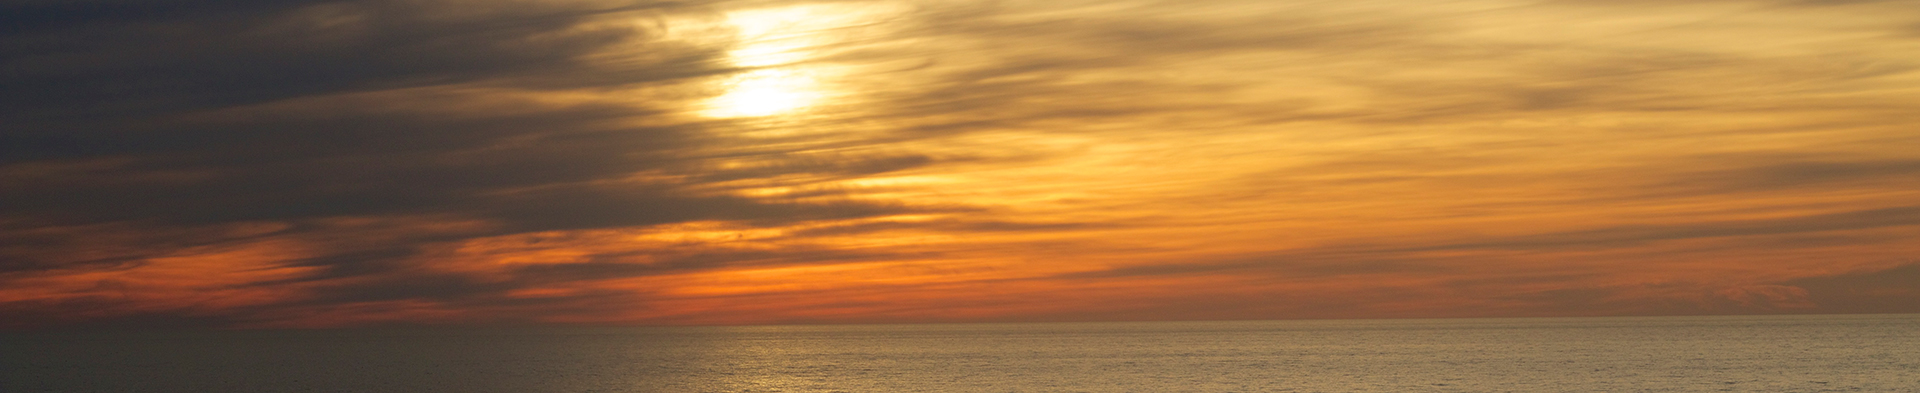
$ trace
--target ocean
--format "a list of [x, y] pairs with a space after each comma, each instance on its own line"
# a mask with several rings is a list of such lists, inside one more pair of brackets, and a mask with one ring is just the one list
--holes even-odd
[[592, 328], [392, 329], [257, 331], [0, 333], [0, 392], [1098, 392], [1920, 392], [1920, 315], [1766, 316], [1062, 323]]

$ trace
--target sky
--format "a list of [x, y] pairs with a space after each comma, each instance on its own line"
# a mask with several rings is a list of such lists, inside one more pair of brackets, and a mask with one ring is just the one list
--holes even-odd
[[318, 328], [411, 325], [663, 325], [1902, 313], [1920, 312], [1920, 4], [1910, 0], [993, 1], [301, 0], [17, 0], [0, 4], [0, 328]]

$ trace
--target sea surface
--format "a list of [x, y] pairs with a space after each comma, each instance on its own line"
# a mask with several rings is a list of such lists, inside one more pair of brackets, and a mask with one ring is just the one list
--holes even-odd
[[0, 392], [1617, 392], [1920, 392], [1920, 315], [1823, 315], [1813, 316], [1369, 320], [610, 328], [428, 329], [102, 333], [16, 333], [0, 335]]

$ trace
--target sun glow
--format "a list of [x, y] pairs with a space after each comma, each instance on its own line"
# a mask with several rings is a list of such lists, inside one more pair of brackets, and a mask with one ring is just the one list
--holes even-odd
[[727, 52], [727, 61], [734, 66], [750, 70], [729, 77], [721, 82], [726, 92], [709, 100], [703, 115], [724, 118], [774, 116], [796, 113], [815, 107], [831, 96], [826, 82], [827, 76], [843, 74], [835, 65], [808, 62], [822, 57], [822, 49], [846, 43], [855, 35], [864, 34], [861, 27], [875, 25], [884, 12], [898, 12], [898, 10], [825, 4], [743, 10], [728, 13], [726, 20], [734, 31], [734, 47]]
[[727, 82], [727, 93], [712, 99], [707, 115], [715, 117], [748, 117], [767, 116], [793, 112], [812, 106], [822, 95], [817, 89], [818, 82], [810, 74], [800, 71], [776, 69], [763, 69], [737, 75]]

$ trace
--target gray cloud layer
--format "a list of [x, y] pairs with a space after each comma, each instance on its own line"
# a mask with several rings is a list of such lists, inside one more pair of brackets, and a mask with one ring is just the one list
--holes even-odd
[[[649, 181], [622, 180], [635, 174], [693, 171], [705, 165], [692, 152], [717, 143], [700, 124], [635, 126], [659, 114], [643, 107], [578, 104], [555, 105], [497, 99], [475, 89], [530, 92], [645, 85], [736, 71], [716, 60], [720, 48], [696, 48], [657, 40], [664, 32], [643, 22], [664, 12], [703, 13], [701, 8], [666, 1], [619, 4], [524, 2], [477, 8], [463, 2], [366, 1], [12, 2], [0, 8], [0, 163], [0, 280], [63, 270], [127, 269], [154, 255], [278, 236], [319, 241], [332, 250], [290, 264], [323, 268], [300, 282], [369, 277], [355, 284], [324, 286], [309, 302], [336, 304], [399, 299], [480, 299], [523, 286], [526, 281], [478, 282], [465, 276], [406, 274], [422, 246], [479, 237], [554, 230], [632, 227], [713, 219], [775, 223], [884, 215], [918, 209], [896, 204], [759, 200], [693, 191], [707, 183], [808, 174], [872, 174], [925, 164], [926, 157], [849, 157], [820, 165], [795, 164]], [[825, 258], [797, 253], [779, 255], [695, 254], [643, 265], [601, 262], [533, 267], [514, 273], [528, 282], [631, 275], [769, 259], [798, 260]], [[471, 230], [363, 238], [316, 221], [352, 217], [425, 217], [435, 220], [479, 220], [488, 224]], [[8, 321], [32, 320], [90, 306], [25, 302], [9, 306]], [[224, 228], [251, 223], [288, 223], [286, 228], [246, 236], [211, 236]], [[644, 59], [613, 62], [587, 59], [593, 54], [643, 47]], [[641, 21], [625, 27], [602, 26], [610, 16]]]

